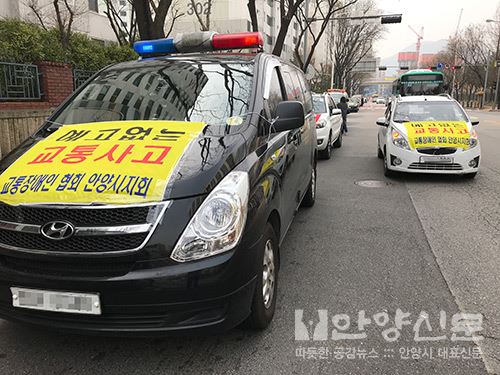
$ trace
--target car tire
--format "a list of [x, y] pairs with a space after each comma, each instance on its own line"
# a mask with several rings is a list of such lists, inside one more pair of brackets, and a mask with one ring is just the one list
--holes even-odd
[[336, 148], [340, 148], [342, 147], [343, 135], [342, 131], [341, 130], [337, 139], [334, 143], [333, 146]]
[[316, 169], [316, 165], [314, 165], [312, 169], [310, 183], [309, 181], [308, 189], [302, 201], [301, 205], [304, 207], [310, 207], [314, 206], [315, 202], [316, 192], [316, 182], [317, 176]]
[[384, 155], [381, 149], [380, 148], [379, 144], [378, 146], [378, 151], [377, 156], [379, 159], [383, 159], [384, 157]]
[[331, 137], [331, 132], [330, 134], [327, 143], [327, 145], [325, 149], [320, 151], [319, 154], [320, 158], [327, 160], [329, 160], [330, 159], [332, 154]]
[[260, 273], [257, 277], [251, 308], [251, 312], [244, 325], [253, 330], [264, 330], [272, 321], [275, 311], [277, 294], [279, 263], [278, 252], [278, 241], [274, 230], [271, 224], [267, 222], [261, 246], [259, 259], [260, 265]]
[[384, 176], [386, 177], [390, 177], [394, 176], [395, 172], [394, 172], [388, 168], [387, 154], [386, 156], [385, 154], [383, 158], [384, 172]]
[[469, 179], [474, 179], [476, 177], [477, 173], [478, 172], [472, 172], [474, 173], [470, 173], [464, 174], [464, 178]]

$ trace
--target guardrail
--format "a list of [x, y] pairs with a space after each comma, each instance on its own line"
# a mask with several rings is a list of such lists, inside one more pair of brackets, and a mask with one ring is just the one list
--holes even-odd
[[32, 101], [41, 99], [42, 94], [41, 89], [40, 74], [36, 65], [0, 62], [0, 101], [19, 101], [28, 100]]

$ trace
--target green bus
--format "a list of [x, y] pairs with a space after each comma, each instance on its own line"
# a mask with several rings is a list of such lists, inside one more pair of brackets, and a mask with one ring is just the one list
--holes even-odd
[[446, 93], [448, 88], [444, 81], [444, 75], [442, 72], [438, 72], [428, 69], [419, 69], [415, 70], [411, 70], [401, 75], [398, 79], [393, 82], [392, 93], [395, 96], [432, 95], [437, 95]]

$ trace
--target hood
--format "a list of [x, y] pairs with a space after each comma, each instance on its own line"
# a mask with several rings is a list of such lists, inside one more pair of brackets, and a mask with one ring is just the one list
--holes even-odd
[[212, 132], [206, 124], [168, 121], [122, 121], [64, 126], [45, 136], [28, 139], [15, 149], [0, 162], [0, 201], [10, 204], [64, 203], [71, 204], [135, 204], [195, 196], [207, 193], [245, 157], [247, 147], [245, 137], [240, 133], [228, 134], [216, 126]]

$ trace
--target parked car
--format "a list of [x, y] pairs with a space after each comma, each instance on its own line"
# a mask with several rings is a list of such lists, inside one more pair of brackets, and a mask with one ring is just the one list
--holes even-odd
[[391, 102], [387, 108], [385, 116], [378, 119], [376, 124], [380, 125], [378, 133], [378, 157], [384, 160], [384, 173], [388, 177], [396, 172], [445, 174], [460, 174], [473, 179], [477, 174], [480, 162], [481, 150], [475, 127], [479, 124], [478, 120], [468, 116], [457, 101], [448, 96], [407, 96], [397, 98]]
[[377, 104], [384, 104], [385, 106], [386, 102], [386, 99], [383, 97], [378, 97], [378, 99], [377, 97], [375, 101], [376, 103]]
[[332, 147], [341, 147], [342, 143], [342, 134], [341, 130], [342, 120], [341, 110], [336, 108], [336, 106], [333, 100], [327, 93], [323, 94], [313, 94], [313, 109], [315, 114], [317, 138], [317, 147], [319, 156], [324, 159], [330, 159], [332, 154]]
[[360, 105], [358, 101], [354, 99], [350, 98], [348, 102], [348, 112], [351, 113], [355, 112], [355, 113], [359, 112], [359, 107]]
[[262, 52], [263, 42], [261, 33], [223, 34], [205, 32], [158, 40], [137, 42], [133, 48], [143, 58], [105, 68], [76, 90], [49, 118], [42, 128], [0, 162], [0, 229], [0, 316], [5, 319], [83, 333], [151, 335], [188, 332], [220, 332], [245, 322], [254, 329], [265, 329], [275, 314], [280, 265], [280, 247], [298, 207], [314, 205], [316, 190], [316, 134], [311, 93], [301, 70], [267, 53], [234, 54], [221, 51], [248, 48]]

